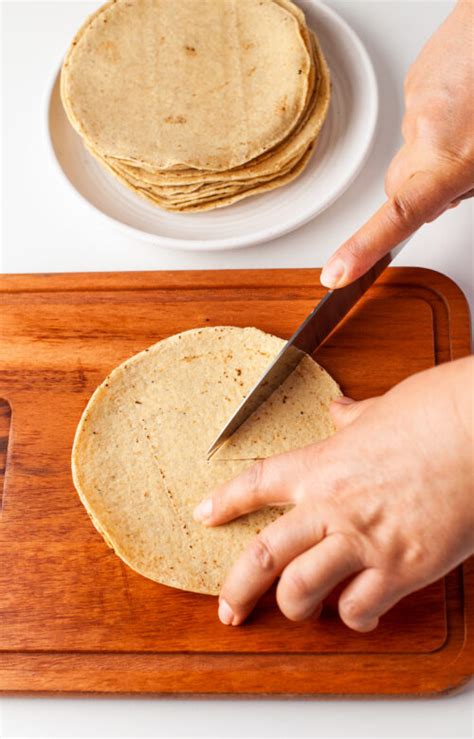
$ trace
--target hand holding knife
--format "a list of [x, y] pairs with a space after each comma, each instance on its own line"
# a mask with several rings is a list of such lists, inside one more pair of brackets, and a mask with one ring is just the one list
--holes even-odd
[[363, 275], [345, 287], [329, 291], [316, 306], [299, 327], [238, 407], [209, 448], [207, 454], [208, 460], [286, 379], [295, 369], [305, 354], [310, 355], [319, 347], [383, 272], [407, 243], [408, 238], [383, 257]]

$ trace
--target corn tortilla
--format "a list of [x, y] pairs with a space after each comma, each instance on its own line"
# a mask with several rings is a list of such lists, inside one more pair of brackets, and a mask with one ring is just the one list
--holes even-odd
[[296, 17], [273, 0], [114, 0], [105, 5], [86, 22], [75, 38], [63, 65], [61, 85], [62, 97], [74, 128], [101, 154], [130, 160], [159, 169], [180, 165], [202, 169], [225, 170], [251, 160], [286, 137], [293, 128], [305, 106], [311, 62]]
[[64, 62], [61, 75], [61, 96], [67, 116], [88, 149], [101, 165], [136, 194], [167, 210], [178, 212], [197, 212], [229, 205], [243, 198], [283, 186], [298, 176], [307, 164], [327, 114], [330, 100], [330, 74], [315, 34], [308, 29], [303, 12], [290, 0], [178, 0], [111, 0], [88, 18], [73, 40]]
[[246, 469], [254, 460], [328, 437], [334, 430], [328, 411], [330, 402], [341, 393], [329, 374], [308, 357], [304, 359], [282, 387], [242, 426], [229, 443], [208, 462], [205, 452], [222, 425], [284, 343], [281, 339], [252, 328], [218, 327], [192, 330], [168, 338], [138, 354], [116, 368], [95, 391], [78, 426], [72, 453], [72, 469], [76, 489], [97, 530], [123, 561], [139, 573], [162, 584], [201, 593], [218, 594], [227, 571], [253, 536], [287, 509], [272, 506], [211, 530], [193, 521], [194, 506], [220, 484]]

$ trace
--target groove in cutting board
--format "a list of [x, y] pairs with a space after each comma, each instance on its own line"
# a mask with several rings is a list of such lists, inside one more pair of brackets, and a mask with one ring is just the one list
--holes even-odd
[[5, 475], [7, 463], [8, 448], [11, 424], [11, 408], [7, 400], [0, 397], [0, 511], [3, 506], [4, 497]]

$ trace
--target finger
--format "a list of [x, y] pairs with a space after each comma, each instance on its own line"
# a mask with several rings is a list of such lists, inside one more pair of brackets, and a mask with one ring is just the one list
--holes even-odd
[[337, 250], [325, 266], [321, 275], [322, 284], [330, 288], [342, 287], [366, 272], [375, 262], [414, 232], [433, 215], [457, 197], [456, 177], [452, 177], [443, 179], [430, 172], [417, 172], [406, 181], [397, 191], [374, 215], [371, 219]]
[[397, 579], [377, 569], [373, 568], [364, 571], [351, 581], [339, 597], [339, 614], [344, 623], [352, 629], [361, 632], [371, 631], [377, 627], [380, 617], [409, 592], [409, 588], [403, 587]]
[[472, 197], [474, 197], [474, 189], [471, 189], [459, 197], [454, 200], [450, 205], [449, 207], [452, 208], [457, 207], [463, 200], [468, 199]]
[[301, 456], [304, 450], [297, 450], [258, 461], [237, 477], [221, 486], [213, 493], [211, 497], [201, 502], [194, 510], [193, 515], [195, 519], [207, 525], [215, 525], [227, 522], [239, 516], [270, 504], [279, 504], [295, 502], [297, 480], [305, 479], [301, 472]]
[[457, 207], [462, 201], [470, 198], [474, 196], [474, 188], [457, 197], [451, 202], [452, 203], [447, 204], [436, 213], [429, 218], [427, 222], [431, 222], [435, 220], [443, 213], [447, 210]]
[[426, 219], [426, 223], [431, 223], [435, 221], [449, 208], [449, 204], [447, 203], [429, 217]]
[[361, 570], [363, 565], [353, 544], [343, 534], [332, 534], [324, 539], [318, 544], [296, 558], [283, 570], [277, 588], [277, 602], [284, 615], [291, 620], [298, 621], [307, 618], [315, 611], [330, 592], [342, 581], [350, 575]]
[[325, 531], [322, 519], [314, 510], [310, 511], [299, 505], [266, 527], [258, 536], [254, 538], [235, 564], [226, 578], [220, 594], [219, 614], [222, 621], [227, 624], [238, 625], [247, 617], [260, 597], [270, 586], [286, 565], [293, 559], [323, 538]]
[[474, 190], [471, 190], [455, 198], [452, 202], [444, 204], [437, 212], [433, 214], [428, 218], [427, 222], [430, 223], [434, 221], [447, 210], [456, 207], [464, 200], [469, 198], [473, 196]]
[[355, 401], [346, 397], [341, 397], [333, 401], [330, 406], [330, 410], [331, 416], [336, 426], [337, 430], [339, 430], [347, 426], [353, 422], [372, 405], [376, 398], [371, 398], [361, 401]]

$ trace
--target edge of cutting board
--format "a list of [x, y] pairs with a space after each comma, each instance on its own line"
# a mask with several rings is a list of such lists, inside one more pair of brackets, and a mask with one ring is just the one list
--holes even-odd
[[[32, 692], [36, 694], [70, 693], [173, 694], [184, 696], [252, 696], [257, 697], [374, 695], [373, 686], [377, 685], [377, 696], [424, 696], [457, 691], [470, 679], [474, 665], [473, 632], [474, 624], [474, 560], [469, 560], [447, 577], [447, 616], [452, 628], [447, 640], [439, 650], [417, 656], [415, 665], [406, 666], [398, 655], [384, 655], [383, 664], [377, 655], [366, 654], [344, 655], [301, 655], [296, 663], [292, 655], [185, 654], [133, 654], [133, 667], [128, 654], [66, 653], [4, 653], [0, 667], [0, 690], [9, 694]], [[262, 287], [315, 285], [320, 269], [279, 269], [275, 270], [231, 270], [217, 271], [94, 273], [39, 275], [0, 275], [0, 293], [79, 291], [85, 290], [124, 291], [155, 289], [197, 289], [209, 287]], [[411, 286], [430, 291], [444, 304], [449, 323], [449, 334], [441, 338], [437, 347], [438, 362], [458, 358], [470, 352], [470, 323], [468, 306], [462, 291], [452, 280], [437, 272], [418, 268], [391, 268], [378, 282], [389, 287]], [[316, 670], [318, 690], [312, 684]], [[286, 676], [282, 688], [281, 675]], [[354, 692], [355, 679], [359, 688]]]

